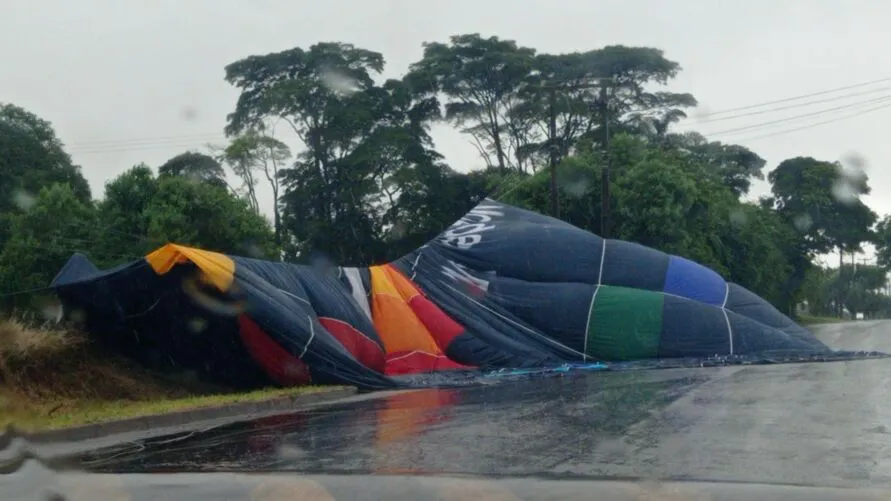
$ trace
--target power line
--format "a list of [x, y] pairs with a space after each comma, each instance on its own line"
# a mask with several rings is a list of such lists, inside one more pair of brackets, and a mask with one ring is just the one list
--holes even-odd
[[814, 123], [807, 125], [779, 131], [772, 133], [737, 140], [737, 142], [744, 142], [773, 137], [785, 134], [813, 128], [819, 126], [861, 116], [868, 113], [891, 107], [891, 102], [880, 106], [878, 106], [853, 114], [843, 116], [832, 119]]
[[187, 145], [194, 145], [198, 143], [205, 143], [217, 140], [225, 140], [226, 138], [222, 136], [213, 137], [209, 136], [204, 137], [173, 139], [158, 141], [151, 141], [147, 140], [140, 143], [110, 143], [105, 146], [77, 147], [72, 147], [66, 151], [74, 153], [115, 152], [114, 151], [134, 149], [138, 150], [143, 149], [148, 149], [160, 147], [171, 147]]
[[166, 148], [194, 148], [199, 142], [195, 140], [184, 140], [180, 141], [163, 143], [148, 143], [140, 145], [117, 145], [106, 148], [97, 148], [81, 150], [69, 150], [70, 154], [84, 155], [108, 153], [115, 153], [131, 151], [139, 151], [152, 150]]
[[745, 131], [753, 129], [758, 129], [770, 125], [821, 115], [828, 112], [845, 110], [869, 104], [880, 102], [886, 102], [891, 100], [891, 95], [885, 95], [885, 96], [855, 103], [851, 103], [836, 107], [823, 109], [807, 113], [746, 126], [705, 133], [702, 135], [717, 135], [728, 134]]
[[803, 103], [799, 103], [778, 107], [721, 117], [713, 118], [710, 115], [705, 118], [692, 121], [692, 124], [698, 125], [699, 124], [730, 120], [743, 117], [760, 115], [773, 112], [797, 108], [811, 105], [818, 104], [871, 94], [884, 91], [891, 91], [891, 87], [882, 87], [875, 89], [871, 89], [863, 92], [847, 94]]
[[163, 142], [171, 140], [184, 140], [190, 138], [194, 138], [199, 139], [212, 137], [216, 138], [225, 137], [225, 135], [218, 132], [214, 133], [187, 134], [172, 136], [162, 136], [142, 138], [113, 139], [86, 141], [67, 144], [66, 147], [74, 148], [85, 147], [110, 145], [119, 144], [127, 144], [131, 143], [136, 144], [143, 143], [147, 141], [152, 142], [154, 141]]
[[891, 77], [886, 77], [880, 79], [854, 84], [801, 95], [784, 98], [728, 109], [710, 113], [709, 115], [712, 116], [739, 111], [742, 111], [765, 106], [798, 100], [828, 94], [835, 92], [868, 86], [878, 83], [891, 82]]

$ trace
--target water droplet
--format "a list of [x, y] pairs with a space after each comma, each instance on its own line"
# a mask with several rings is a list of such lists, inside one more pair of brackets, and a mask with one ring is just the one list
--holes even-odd
[[698, 105], [691, 113], [691, 118], [698, 120], [703, 120], [708, 118], [711, 116], [712, 112], [710, 107], [706, 105]]
[[47, 501], [67, 501], [65, 497], [61, 494], [57, 492], [49, 491], [51, 492], [47, 492], [44, 499]]
[[[236, 316], [244, 311], [244, 305], [242, 301], [233, 300], [229, 298], [215, 297], [206, 289], [214, 287], [207, 285], [207, 279], [201, 275], [195, 276], [185, 277], [182, 281], [183, 290], [197, 305], [215, 314], [231, 316]], [[230, 293], [238, 293], [233, 288]]]
[[838, 177], [833, 184], [832, 189], [832, 195], [838, 202], [846, 204], [851, 204], [855, 203], [863, 192], [868, 177], [865, 171], [866, 161], [863, 157], [855, 153], [852, 153], [845, 156], [838, 168]]
[[265, 257], [265, 253], [260, 245], [254, 242], [246, 242], [242, 247], [245, 254], [250, 257], [261, 259]]
[[309, 260], [311, 266], [321, 273], [326, 274], [333, 273], [337, 266], [333, 260], [325, 254], [316, 250], [312, 254]]
[[72, 323], [77, 324], [81, 324], [85, 322], [87, 317], [86, 312], [82, 309], [74, 309], [68, 314], [68, 318]]
[[813, 221], [809, 214], [799, 214], [793, 219], [793, 223], [796, 229], [800, 232], [806, 232], [812, 227]]
[[302, 363], [294, 362], [287, 362], [282, 368], [284, 374], [291, 378], [297, 379], [298, 378], [304, 378], [308, 379], [310, 375], [308, 371], [308, 366]]
[[40, 306], [40, 310], [42, 317], [46, 320], [51, 321], [57, 323], [61, 321], [63, 317], [63, 310], [62, 305], [58, 303], [49, 302]]
[[36, 198], [29, 193], [23, 190], [17, 190], [12, 194], [13, 202], [19, 209], [27, 211], [31, 209], [36, 203]]
[[854, 171], [864, 172], [866, 170], [868, 163], [864, 156], [857, 152], [849, 152], [844, 155], [841, 160], [842, 165]]
[[196, 120], [198, 115], [198, 111], [194, 107], [188, 106], [184, 106], [181, 111], [181, 117], [186, 121], [192, 121]]
[[193, 333], [199, 333], [203, 331], [207, 328], [208, 323], [206, 319], [199, 317], [195, 317], [190, 320], [188, 324], [188, 329]]
[[187, 171], [183, 177], [188, 181], [194, 183], [202, 183], [205, 179], [203, 173], [195, 171]]
[[404, 236], [406, 232], [406, 225], [402, 222], [397, 220], [393, 225], [390, 231], [392, 236], [395, 238], [400, 238]]
[[590, 183], [588, 179], [583, 178], [574, 181], [561, 183], [561, 190], [568, 195], [576, 198], [581, 197], [587, 193]]
[[730, 218], [729, 216], [730, 221], [733, 226], [741, 226], [746, 224], [748, 219], [747, 215], [744, 211], [740, 210], [735, 210], [730, 213]]
[[282, 444], [278, 449], [278, 455], [283, 459], [300, 459], [306, 457], [307, 455], [306, 451], [299, 447], [295, 445], [289, 444]]
[[338, 71], [331, 69], [326, 69], [321, 72], [321, 78], [323, 85], [333, 92], [344, 94], [352, 94], [360, 89], [356, 80]]
[[833, 183], [832, 190], [832, 195], [834, 199], [843, 204], [853, 204], [858, 199], [858, 192], [848, 178], [844, 177], [841, 177]]
[[480, 285], [468, 280], [460, 280], [457, 285], [462, 292], [469, 297], [477, 299], [481, 299], [486, 296], [487, 291], [483, 289]]

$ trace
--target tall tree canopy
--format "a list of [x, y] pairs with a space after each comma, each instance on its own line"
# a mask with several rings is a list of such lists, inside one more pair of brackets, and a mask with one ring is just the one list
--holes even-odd
[[869, 193], [870, 189], [866, 177], [847, 175], [839, 163], [820, 161], [810, 157], [796, 157], [782, 162], [769, 174], [775, 205], [780, 214], [787, 218], [803, 236], [810, 252], [826, 252], [834, 248], [843, 251], [859, 249], [860, 243], [870, 238], [870, 229], [877, 217], [859, 198]]
[[75, 198], [83, 203], [90, 203], [91, 191], [88, 183], [81, 172], [81, 168], [73, 163], [53, 128], [51, 123], [18, 106], [8, 103], [0, 103], [0, 243], [8, 237], [13, 224], [9, 219], [13, 213], [17, 213], [33, 204], [39, 191], [56, 183], [68, 184]]
[[[227, 80], [241, 90], [236, 109], [230, 116], [227, 131], [235, 135], [251, 128], [261, 129], [270, 116], [285, 120], [305, 147], [292, 166], [279, 172], [283, 187], [281, 224], [288, 230], [290, 254], [293, 258], [306, 258], [313, 252], [321, 252], [338, 261], [357, 262], [384, 254], [382, 235], [385, 231], [385, 216], [400, 188], [393, 184], [394, 174], [415, 165], [433, 163], [441, 157], [431, 149], [432, 141], [428, 132], [428, 122], [439, 114], [436, 98], [417, 99], [407, 86], [398, 80], [389, 80], [378, 86], [372, 77], [383, 70], [384, 60], [382, 54], [341, 43], [318, 43], [307, 50], [297, 49], [261, 56], [253, 56], [231, 64], [226, 69]], [[367, 242], [367, 248], [357, 249], [356, 241]]]
[[246, 134], [236, 137], [223, 151], [221, 157], [230, 167], [237, 177], [241, 179], [243, 194], [255, 212], [260, 213], [260, 203], [257, 196], [257, 185], [262, 182], [267, 182], [270, 186], [273, 198], [273, 224], [277, 246], [281, 244], [281, 214], [279, 204], [281, 180], [279, 174], [284, 169], [288, 168], [288, 162], [292, 155], [290, 148], [283, 142], [270, 136], [252, 131]]
[[216, 186], [225, 187], [227, 186], [226, 178], [224, 170], [221, 164], [215, 159], [207, 154], [192, 151], [188, 151], [171, 158], [159, 167], [159, 175], [164, 176], [177, 176], [186, 178], [195, 181], [205, 182]]
[[[441, 93], [448, 97], [444, 117], [470, 136], [488, 166], [496, 166], [501, 172], [509, 169], [528, 172], [540, 166], [549, 148], [556, 148], [558, 160], [565, 157], [582, 137], [602, 141], [606, 130], [594, 133], [609, 122], [621, 130], [629, 127], [631, 122], [656, 124], [659, 135], [665, 135], [669, 124], [685, 116], [683, 108], [696, 105], [693, 95], [652, 90], [649, 86], [666, 84], [680, 69], [679, 64], [666, 58], [661, 50], [644, 47], [610, 46], [581, 53], [557, 54], [537, 54], [534, 49], [520, 46], [514, 41], [474, 34], [454, 35], [447, 44], [437, 42], [425, 43], [423, 58], [411, 66], [407, 79], [416, 91], [429, 94]], [[555, 123], [554, 137], [549, 127], [552, 117]]]

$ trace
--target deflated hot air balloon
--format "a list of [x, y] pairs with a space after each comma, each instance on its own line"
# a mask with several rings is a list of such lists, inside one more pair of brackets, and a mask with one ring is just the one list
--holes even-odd
[[560, 364], [723, 356], [785, 357], [830, 354], [830, 349], [763, 299], [692, 261], [626, 241], [605, 239], [553, 218], [486, 199], [429, 243], [392, 263], [361, 268], [343, 267], [325, 271], [313, 267], [232, 256], [174, 244], [166, 245], [137, 261], [106, 271], [99, 270], [82, 255], [73, 256], [52, 283], [67, 313], [77, 312], [88, 330], [124, 353], [151, 363], [166, 363], [202, 372], [233, 385], [268, 378], [283, 385], [336, 383], [372, 387], [398, 386], [401, 376], [478, 369], [554, 367]]

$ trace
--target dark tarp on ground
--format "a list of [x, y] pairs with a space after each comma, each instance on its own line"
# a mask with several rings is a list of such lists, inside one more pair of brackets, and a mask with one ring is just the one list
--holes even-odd
[[697, 263], [630, 242], [604, 239], [559, 220], [486, 199], [429, 243], [388, 265], [324, 270], [314, 267], [231, 256], [170, 244], [142, 259], [107, 271], [98, 270], [82, 255], [74, 255], [52, 283], [68, 313], [79, 312], [89, 329], [121, 351], [150, 363], [165, 363], [205, 373], [218, 380], [249, 385], [265, 379], [285, 384], [340, 383], [379, 388], [399, 385], [396, 375], [467, 368], [529, 368], [581, 362], [734, 355], [780, 356], [831, 353], [826, 346], [763, 299]]

